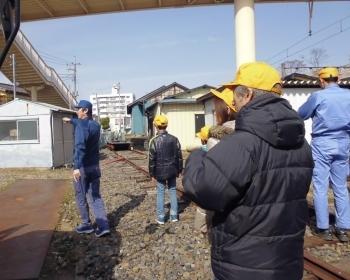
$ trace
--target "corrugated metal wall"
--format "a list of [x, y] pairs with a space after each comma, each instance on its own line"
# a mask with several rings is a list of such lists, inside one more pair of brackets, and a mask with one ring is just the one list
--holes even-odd
[[179, 104], [164, 104], [161, 109], [161, 113], [167, 116], [169, 122], [168, 127], [168, 132], [173, 135], [177, 137], [180, 141], [181, 147], [184, 151], [187, 145], [200, 144], [200, 139], [195, 136], [195, 114], [204, 114], [203, 103], [189, 104], [185, 104], [181, 103]]
[[138, 105], [136, 105], [132, 107], [132, 133], [135, 134], [139, 134], [143, 133], [143, 117], [142, 106]]

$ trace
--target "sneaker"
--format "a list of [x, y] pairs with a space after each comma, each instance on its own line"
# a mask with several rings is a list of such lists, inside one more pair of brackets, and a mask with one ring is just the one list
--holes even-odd
[[91, 225], [82, 225], [77, 227], [76, 228], [76, 232], [80, 234], [88, 233], [92, 233], [94, 230], [93, 226]]
[[344, 242], [348, 242], [349, 240], [347, 233], [347, 230], [346, 229], [342, 229], [335, 226], [333, 227], [333, 231], [335, 235], [339, 240], [339, 241]]
[[312, 231], [313, 234], [327, 241], [331, 241], [333, 240], [333, 236], [331, 230], [327, 229], [320, 229], [316, 227], [317, 228], [313, 228]]
[[164, 218], [158, 217], [154, 220], [157, 222], [157, 223], [163, 225], [165, 222], [165, 218], [163, 217]]
[[104, 229], [99, 229], [95, 232], [95, 236], [97, 237], [101, 237], [102, 236], [110, 233], [110, 230], [108, 229], [102, 230]]
[[178, 220], [178, 215], [171, 215], [170, 217], [172, 222], [177, 222]]

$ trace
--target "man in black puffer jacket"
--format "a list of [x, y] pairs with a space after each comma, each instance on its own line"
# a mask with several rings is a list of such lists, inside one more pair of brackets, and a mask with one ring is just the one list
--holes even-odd
[[163, 114], [155, 117], [153, 123], [157, 130], [157, 135], [150, 140], [149, 149], [149, 173], [153, 181], [157, 180], [157, 216], [156, 221], [160, 224], [165, 224], [165, 213], [164, 208], [166, 183], [167, 181], [169, 191], [171, 207], [170, 210], [170, 219], [174, 222], [178, 221], [178, 212], [176, 190], [176, 178], [182, 173], [183, 165], [181, 146], [177, 138], [166, 131], [168, 120]]
[[278, 72], [266, 63], [255, 62], [243, 64], [240, 68], [234, 82], [225, 85], [234, 89], [234, 103], [238, 113], [235, 132], [225, 137], [207, 153], [197, 150], [192, 152], [186, 162], [183, 183], [186, 194], [202, 208], [215, 211], [213, 221], [211, 258], [215, 279], [223, 280], [244, 279], [274, 280], [287, 279], [294, 280], [301, 279], [303, 275], [303, 246], [305, 229], [308, 216], [308, 206], [306, 198], [310, 184], [314, 165], [310, 147], [304, 138], [305, 129], [303, 121], [286, 100], [280, 97], [282, 85]]

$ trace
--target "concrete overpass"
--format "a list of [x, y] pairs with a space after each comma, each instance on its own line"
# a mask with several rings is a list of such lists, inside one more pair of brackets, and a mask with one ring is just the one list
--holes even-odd
[[[13, 72], [12, 59], [10, 55], [15, 54], [16, 76], [16, 82], [18, 82], [20, 87], [24, 88], [31, 93], [31, 97], [32, 101], [37, 101], [47, 103], [66, 108], [70, 108], [77, 103], [75, 99], [53, 68], [48, 67], [21, 31], [19, 31], [13, 44], [10, 49], [6, 58], [1, 68], [1, 72], [10, 80], [13, 81]], [[5, 44], [5, 40], [4, 36], [0, 36], [0, 49], [2, 50]]]
[[[21, 22], [90, 15], [108, 13], [114, 13], [144, 10], [171, 8], [178, 8], [215, 5], [235, 5], [234, 13], [235, 19], [236, 63], [237, 68], [244, 63], [256, 60], [255, 31], [255, 19], [254, 4], [300, 2], [309, 3], [310, 17], [312, 13], [313, 2], [331, 2], [328, 0], [105, 0], [101, 1], [89, 0], [21, 0]], [[76, 102], [70, 95], [67, 89], [54, 71], [42, 66], [43, 62], [28, 44], [23, 34], [19, 34], [14, 45], [9, 52], [9, 54], [15, 53], [18, 58], [17, 68], [18, 70], [17, 80], [21, 86], [31, 91], [34, 97], [37, 96], [37, 101], [47, 102], [61, 106]], [[7, 57], [7, 63], [5, 62], [1, 70], [12, 81], [12, 67], [8, 65], [11, 58]], [[1, 36], [0, 47], [4, 47], [4, 40]]]

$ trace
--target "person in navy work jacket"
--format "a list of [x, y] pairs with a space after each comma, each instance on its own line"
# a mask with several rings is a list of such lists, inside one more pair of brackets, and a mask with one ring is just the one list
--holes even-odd
[[90, 233], [94, 231], [94, 228], [91, 222], [89, 212], [89, 207], [86, 196], [88, 193], [90, 200], [90, 204], [92, 208], [94, 217], [98, 228], [94, 234], [98, 237], [110, 233], [108, 222], [102, 198], [100, 194], [100, 182], [101, 172], [99, 166], [99, 149], [100, 125], [92, 119], [92, 105], [89, 101], [81, 100], [77, 106], [73, 106], [77, 109], [77, 119], [62, 118], [64, 123], [70, 123], [74, 125], [74, 153], [73, 158], [74, 168], [73, 175], [76, 200], [77, 204], [82, 220], [82, 224], [76, 228], [76, 232], [81, 233]]
[[214, 211], [211, 234], [211, 262], [215, 279], [228, 280], [257, 279], [262, 280], [303, 279], [303, 249], [305, 229], [308, 217], [308, 206], [306, 197], [310, 187], [312, 171], [314, 165], [310, 147], [304, 137], [305, 130], [303, 121], [292, 108], [288, 101], [280, 97], [282, 90], [281, 78], [275, 69], [263, 62], [245, 63], [240, 67], [234, 81], [224, 86], [233, 88], [233, 103], [238, 113], [236, 119], [235, 132], [226, 136], [207, 152], [196, 150], [191, 153], [186, 161], [183, 180], [184, 193], [202, 208]]
[[[349, 197], [347, 187], [347, 176], [349, 168], [349, 144], [350, 122], [350, 91], [339, 87], [338, 84], [338, 72], [336, 68], [325, 68], [320, 71], [318, 76], [320, 85], [322, 90], [313, 93], [303, 105], [298, 110], [299, 115], [305, 120], [312, 118], [313, 122], [312, 127], [312, 139], [311, 144], [313, 157], [315, 162], [315, 167], [313, 173], [313, 196], [316, 213], [317, 228], [313, 229], [313, 233], [326, 240], [333, 240], [333, 232], [341, 242], [347, 242], [348, 238], [347, 231], [350, 227], [350, 212]], [[332, 185], [332, 189], [334, 193], [336, 219], [333, 231], [329, 227], [328, 191], [329, 187], [329, 178]]]

